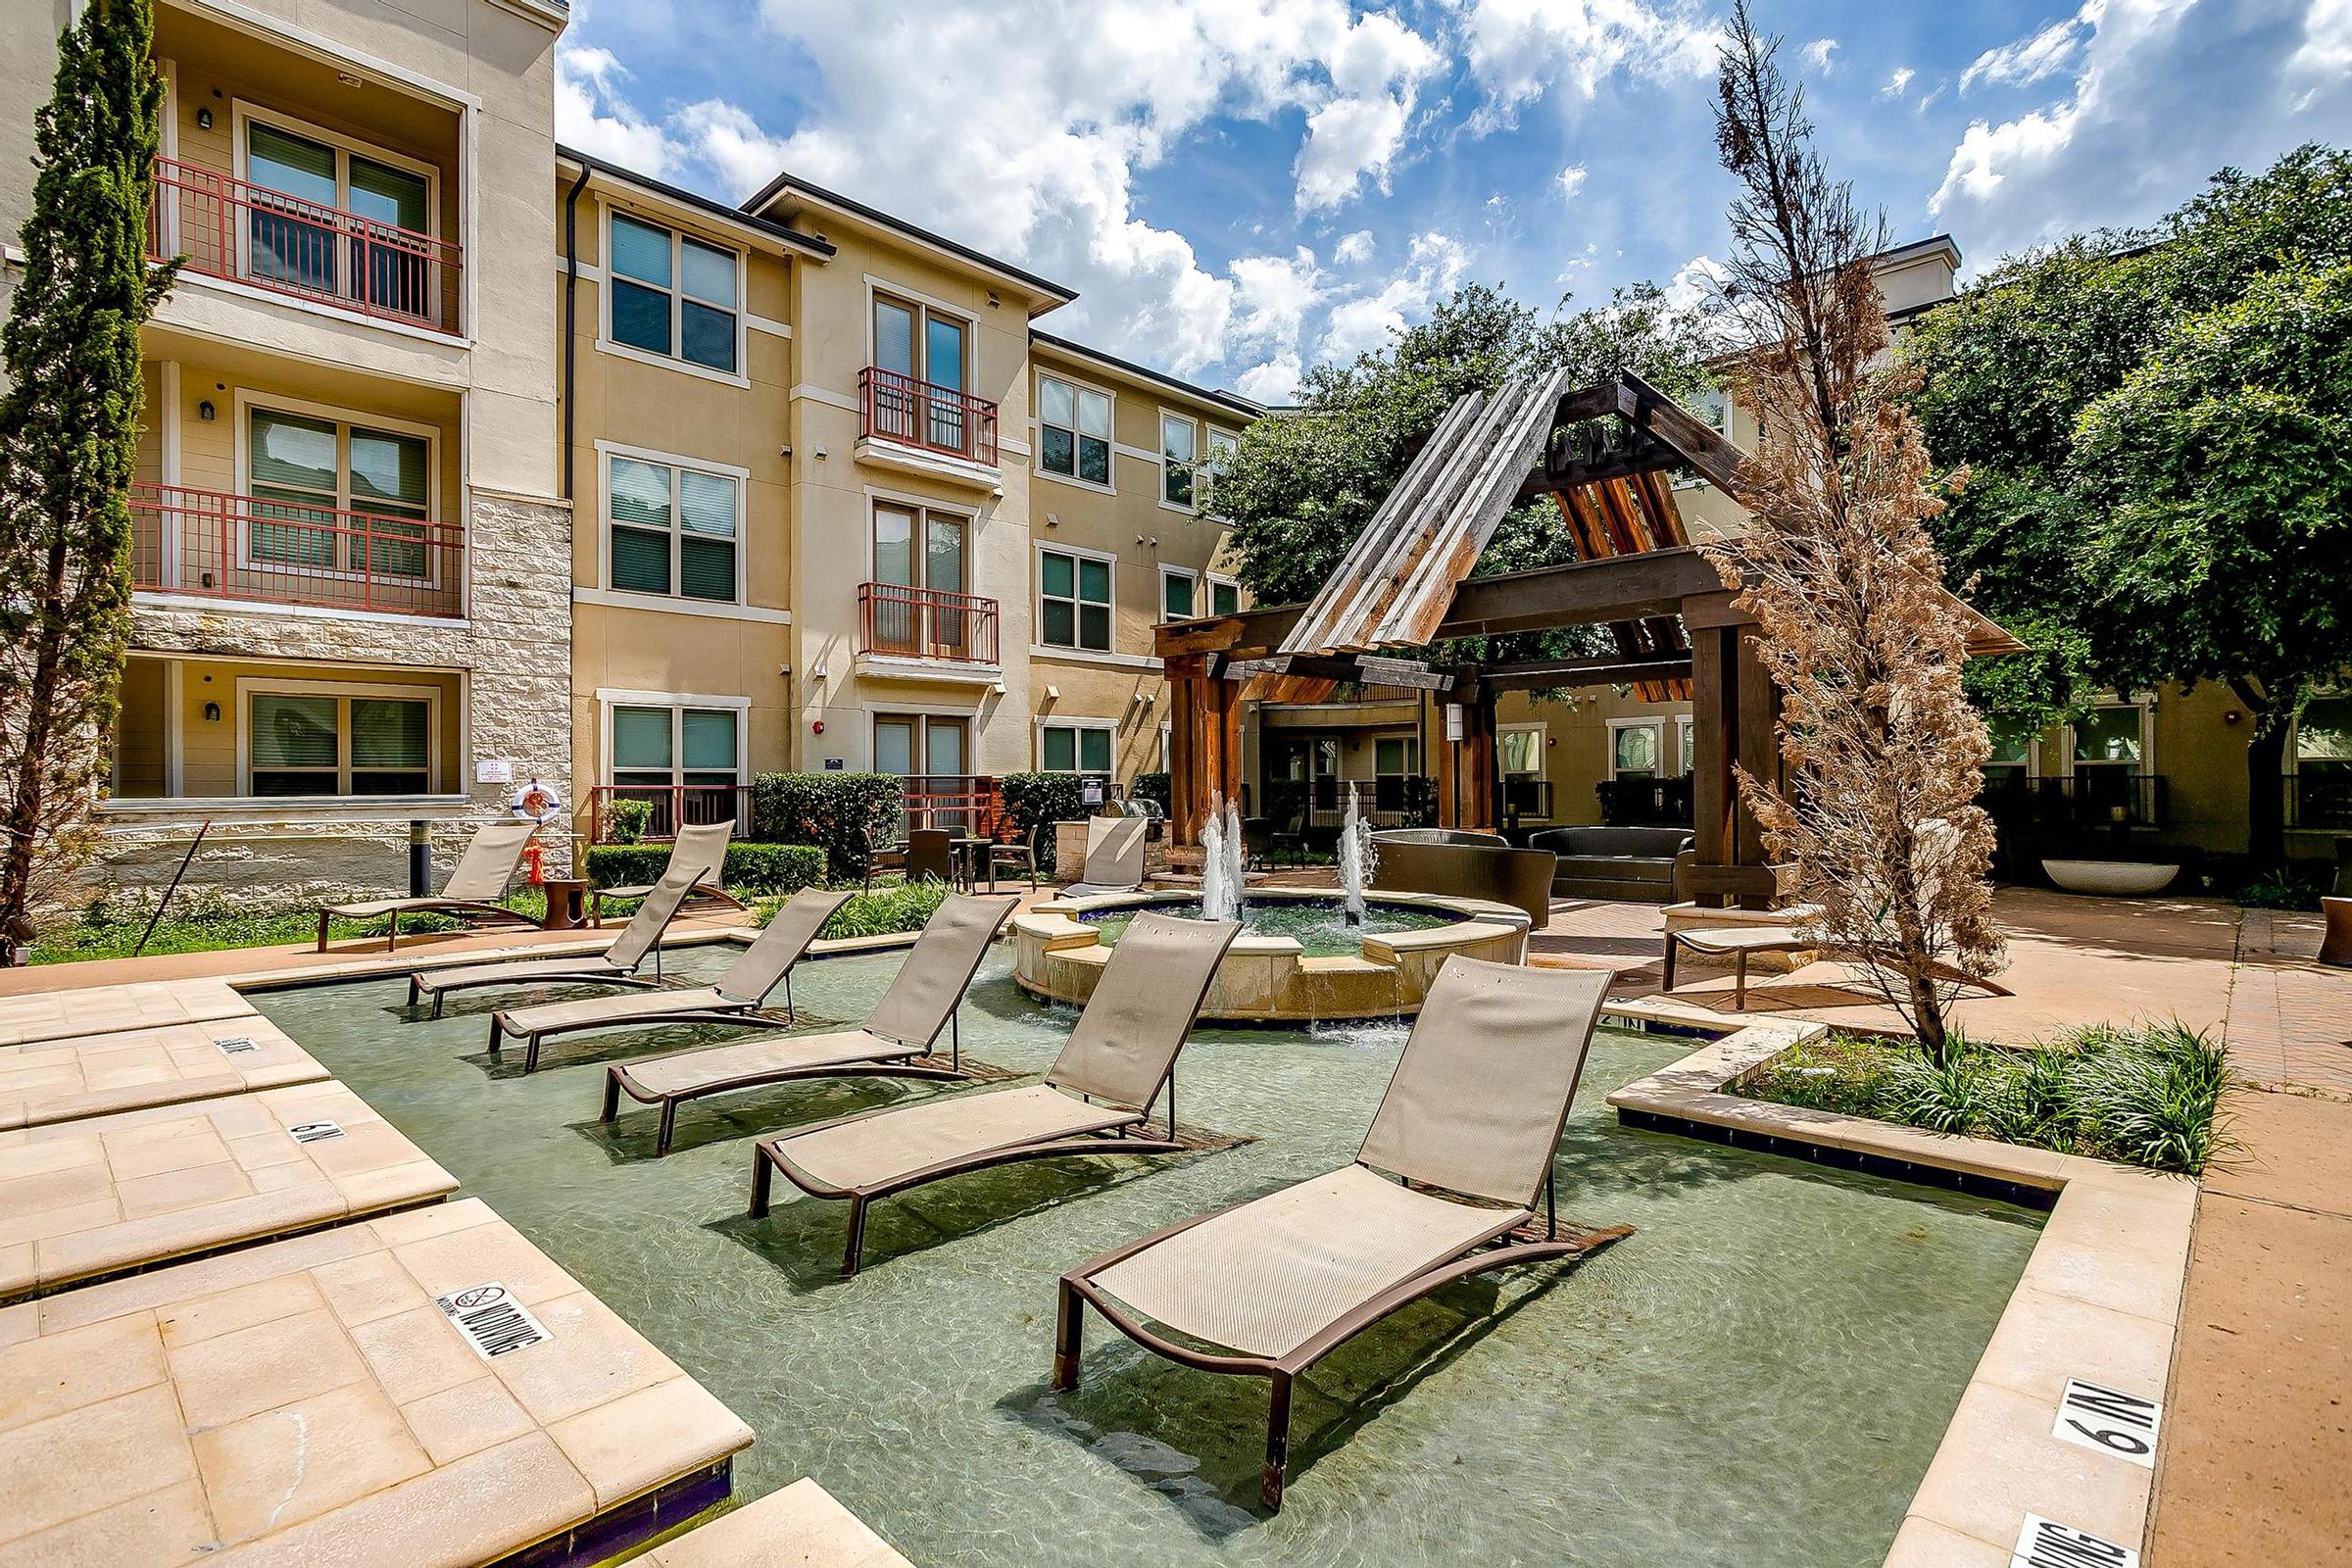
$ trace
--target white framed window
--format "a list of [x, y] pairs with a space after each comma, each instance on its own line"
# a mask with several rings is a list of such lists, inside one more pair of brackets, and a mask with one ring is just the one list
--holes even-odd
[[1215, 487], [1223, 474], [1228, 471], [1239, 447], [1240, 437], [1233, 432], [1210, 427], [1206, 435], [1206, 456], [1196, 477], [1195, 502], [1202, 513], [1213, 513]]
[[1409, 806], [1410, 780], [1420, 774], [1419, 737], [1411, 735], [1377, 736], [1374, 741], [1374, 778], [1373, 808], [1381, 812], [1403, 812]]
[[1505, 725], [1496, 730], [1497, 764], [1506, 811], [1512, 818], [1541, 820], [1549, 818], [1548, 782], [1545, 775], [1546, 726], [1541, 723]]
[[235, 107], [234, 159], [239, 179], [289, 199], [283, 205], [255, 200], [232, 238], [241, 276], [369, 311], [441, 324], [441, 270], [430, 246], [360, 243], [321, 208], [428, 239], [439, 236], [439, 170], [434, 166], [239, 100]]
[[745, 559], [742, 549], [747, 469], [599, 442], [603, 471], [603, 524], [607, 585], [615, 591], [730, 604], [743, 603]]
[[873, 771], [905, 777], [956, 777], [968, 774], [969, 719], [956, 715], [881, 712], [872, 717]]
[[440, 773], [440, 688], [428, 686], [240, 678], [237, 684], [241, 791], [258, 798], [412, 796], [433, 793]]
[[609, 707], [610, 743], [607, 749], [607, 782], [621, 788], [666, 789], [679, 786], [700, 789], [732, 788], [743, 783], [743, 725], [747, 709], [731, 706], [697, 706], [690, 701], [669, 704], [612, 703]]
[[1698, 395], [1698, 416], [1715, 433], [1729, 440], [1732, 430], [1732, 400], [1727, 390], [1720, 388], [1709, 388]]
[[2150, 772], [2152, 705], [2142, 699], [2103, 698], [2067, 728], [2069, 763], [2078, 772], [2085, 768], [2107, 768], [2130, 772]]
[[1191, 417], [1162, 411], [1160, 417], [1160, 443], [1161, 457], [1160, 503], [1163, 507], [1188, 512], [1196, 511], [1195, 484], [1198, 456], [1199, 423]]
[[1038, 764], [1041, 771], [1107, 775], [1111, 772], [1115, 725], [1110, 721], [1054, 721], [1040, 724]]
[[1113, 583], [1115, 558], [1098, 553], [1041, 547], [1038, 553], [1039, 576], [1038, 639], [1043, 645], [1105, 652], [1111, 651], [1113, 638]]
[[1204, 612], [1200, 574], [1188, 569], [1163, 565], [1159, 569], [1159, 617], [1163, 622], [1194, 618]]
[[1687, 774], [1693, 773], [1695, 761], [1694, 739], [1694, 720], [1692, 715], [1686, 713], [1678, 715], [1675, 720], [1676, 729], [1677, 760], [1681, 772]]
[[435, 428], [305, 402], [250, 400], [240, 392], [236, 408], [244, 432], [236, 453], [239, 491], [254, 500], [240, 545], [238, 564], [252, 568], [301, 567], [307, 575], [398, 577], [435, 584], [442, 574], [438, 531], [438, 434]]
[[634, 214], [608, 208], [605, 345], [741, 381], [743, 329], [742, 293], [743, 254]]
[[1206, 579], [1209, 614], [1220, 616], [1238, 613], [1241, 607], [1241, 590], [1237, 579], [1212, 572], [1206, 574]]
[[1612, 719], [1607, 721], [1609, 749], [1608, 778], [1654, 778], [1663, 771], [1663, 725], [1659, 719]]
[[1040, 372], [1037, 379], [1039, 418], [1037, 466], [1040, 472], [1114, 490], [1112, 458], [1115, 403], [1110, 393], [1058, 376]]

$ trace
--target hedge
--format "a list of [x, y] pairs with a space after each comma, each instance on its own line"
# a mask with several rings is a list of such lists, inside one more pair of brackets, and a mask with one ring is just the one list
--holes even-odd
[[1098, 808], [1089, 807], [1084, 799], [1085, 775], [1056, 772], [1022, 772], [1004, 775], [1000, 781], [1000, 794], [1012, 838], [1025, 839], [1032, 824], [1047, 824], [1038, 837], [1038, 861], [1040, 873], [1054, 873], [1056, 836], [1050, 824], [1094, 815]]
[[[823, 851], [808, 845], [737, 841], [729, 846], [722, 870], [721, 883], [730, 890], [764, 895], [785, 895], [824, 881], [825, 859]], [[660, 879], [669, 860], [669, 845], [592, 846], [587, 852], [586, 866], [589, 881], [596, 887], [650, 885]]]
[[830, 876], [838, 881], [860, 877], [865, 873], [865, 831], [880, 845], [897, 841], [904, 819], [903, 784], [899, 776], [877, 773], [799, 772], [758, 774], [753, 781], [751, 836], [767, 843], [816, 846], [824, 852]]
[[1136, 774], [1129, 783], [1128, 794], [1131, 799], [1151, 801], [1158, 805], [1164, 814], [1170, 810], [1172, 804], [1171, 775], [1165, 771], [1147, 771]]

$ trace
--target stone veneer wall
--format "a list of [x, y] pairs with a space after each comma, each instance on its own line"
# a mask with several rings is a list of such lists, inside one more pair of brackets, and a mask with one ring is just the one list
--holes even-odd
[[[435, 882], [446, 874], [474, 821], [506, 815], [514, 785], [474, 783], [475, 760], [512, 759], [518, 781], [534, 773], [570, 800], [571, 512], [565, 502], [473, 489], [468, 512], [469, 612], [466, 621], [332, 617], [267, 609], [220, 610], [136, 606], [131, 646], [139, 651], [368, 665], [425, 665], [466, 672], [466, 745], [457, 762], [469, 803], [434, 829]], [[318, 902], [324, 898], [393, 896], [407, 893], [408, 819], [359, 820], [336, 808], [272, 812], [263, 804], [222, 813], [182, 882], [174, 910], [224, 900], [259, 910]], [[81, 878], [86, 898], [111, 889], [135, 908], [153, 907], [203, 815], [139, 808], [106, 824], [105, 843]], [[568, 821], [543, 834], [549, 870], [569, 870]]]

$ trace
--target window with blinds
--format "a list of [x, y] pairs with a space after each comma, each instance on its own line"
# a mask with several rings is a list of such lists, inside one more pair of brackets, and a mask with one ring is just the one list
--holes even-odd
[[[611, 783], [617, 787], [664, 790], [681, 785], [691, 788], [731, 788], [741, 782], [739, 711], [735, 710], [683, 707], [617, 706], [612, 710], [612, 753], [609, 771]], [[690, 813], [692, 820], [718, 819]]]
[[612, 220], [610, 337], [612, 342], [730, 374], [738, 370], [739, 255], [632, 217], [615, 213]]
[[724, 603], [737, 603], [740, 483], [736, 477], [679, 465], [614, 455], [608, 460], [606, 493], [611, 557], [610, 585], [618, 590]]
[[258, 798], [421, 795], [431, 790], [432, 699], [353, 696], [326, 693], [262, 691], [251, 694], [247, 712], [248, 792]]
[[254, 502], [245, 547], [252, 563], [330, 571], [423, 578], [430, 575], [432, 564], [426, 542], [431, 514], [431, 445], [425, 437], [278, 410], [256, 408], [249, 411], [247, 483]]

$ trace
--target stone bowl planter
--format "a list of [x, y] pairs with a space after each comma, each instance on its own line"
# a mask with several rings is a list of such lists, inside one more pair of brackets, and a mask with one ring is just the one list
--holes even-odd
[[2044, 858], [2041, 867], [2057, 887], [2068, 892], [2120, 897], [2152, 895], [2168, 887], [2180, 870], [2178, 863]]

